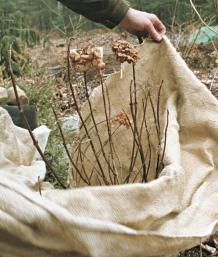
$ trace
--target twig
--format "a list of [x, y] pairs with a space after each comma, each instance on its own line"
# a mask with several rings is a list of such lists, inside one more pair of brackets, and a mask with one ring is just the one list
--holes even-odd
[[[109, 170], [109, 175], [110, 175], [111, 171], [114, 176], [116, 176], [116, 174], [114, 172], [112, 167], [111, 166], [109, 161], [106, 156], [102, 142], [97, 125], [97, 123], [96, 123], [94, 115], [92, 106], [91, 102], [89, 98], [88, 92], [87, 79], [86, 72], [84, 72], [84, 81], [86, 93], [86, 97], [88, 102], [90, 112], [93, 124], [94, 124], [94, 129], [95, 127], [97, 137], [99, 142], [102, 153], [103, 156], [108, 166]], [[112, 179], [111, 182], [112, 183], [113, 183]]]
[[71, 41], [70, 39], [68, 44], [67, 59], [67, 65], [68, 77], [70, 88], [75, 105], [77, 111], [81, 121], [85, 130], [85, 132], [88, 138], [94, 155], [97, 163], [101, 172], [102, 176], [103, 179], [105, 184], [107, 185], [109, 184], [104, 173], [102, 166], [97, 156], [96, 150], [91, 138], [87, 127], [81, 114], [77, 101], [73, 86], [71, 80], [70, 63], [70, 47]]
[[84, 163], [83, 160], [84, 160], [82, 154], [81, 147], [81, 143], [79, 146], [79, 155], [80, 161], [82, 168], [83, 171], [86, 177], [87, 181], [89, 181], [90, 186], [91, 185], [90, 180], [88, 177], [83, 163]]
[[[150, 167], [151, 157], [151, 150], [150, 139], [150, 135], [147, 128], [146, 117], [147, 106], [148, 100], [148, 93], [146, 97], [146, 102], [144, 103], [143, 99], [142, 101], [143, 111], [143, 115], [142, 122], [140, 130], [139, 139], [138, 139], [140, 143], [139, 146], [141, 143], [141, 139], [143, 127], [143, 126], [145, 122], [146, 131], [147, 135], [147, 139], [149, 146], [149, 161], [148, 166], [145, 173], [145, 170], [143, 168], [144, 167], [146, 158], [147, 158], [147, 154], [146, 152], [146, 157], [144, 158], [144, 162], [142, 162], [142, 164], [138, 172], [133, 181], [135, 181], [135, 180], [141, 171], [143, 169], [142, 183], [145, 182], [147, 182], [147, 178]], [[133, 167], [135, 164], [136, 158], [135, 158], [133, 163]], [[139, 151], [139, 148], [136, 150]], [[144, 151], [143, 154], [144, 156]], [[138, 145], [138, 142], [137, 143]], [[143, 149], [142, 150], [143, 152]]]
[[[129, 118], [125, 112], [124, 113], [126, 114], [133, 136], [135, 142], [138, 147], [137, 152], [139, 151], [142, 164], [143, 170], [144, 181], [147, 182], [146, 175], [147, 174], [146, 169], [146, 164], [143, 150], [141, 142], [139, 139], [139, 135], [138, 132], [135, 132], [134, 129], [131, 124]], [[124, 183], [127, 182], [128, 184], [130, 176], [135, 164], [136, 159], [136, 155], [132, 164], [132, 169], [129, 173], [125, 180], [124, 179]]]
[[200, 34], [201, 28], [200, 28], [197, 33], [193, 42], [192, 43], [190, 48], [186, 48], [188, 49], [185, 51], [184, 57], [185, 59], [188, 58], [188, 57], [192, 50], [199, 35]]
[[148, 94], [149, 99], [152, 109], [153, 116], [154, 118], [155, 126], [157, 134], [159, 145], [160, 143], [160, 133], [159, 129], [156, 115], [154, 105], [149, 91]]
[[148, 93], [146, 96], [145, 104], [143, 100], [142, 101], [143, 112], [143, 116], [140, 130], [140, 140], [142, 135], [144, 122], [146, 118], [147, 107], [148, 99]]
[[[160, 100], [161, 92], [163, 84], [163, 80], [162, 79], [158, 92], [157, 107], [157, 121], [159, 133], [161, 133], [160, 124]], [[161, 138], [161, 135], [160, 136]]]
[[134, 90], [134, 103], [135, 111], [134, 116], [135, 114], [135, 120], [137, 117], [137, 93], [136, 89], [137, 91], [136, 86], [136, 76], [135, 65], [136, 64], [132, 63], [133, 74], [133, 78]]
[[[165, 154], [167, 143], [167, 135], [169, 123], [169, 110], [167, 110], [167, 119], [165, 131], [164, 136], [164, 146], [162, 155], [159, 167], [160, 169], [163, 165], [163, 161], [164, 161]], [[156, 175], [156, 179], [159, 175], [159, 171], [160, 172], [158, 168]]]
[[[143, 149], [141, 142], [141, 138], [143, 125], [146, 113], [147, 101], [148, 96], [147, 98], [146, 96], [146, 106], [144, 110], [143, 108], [144, 113], [143, 111], [142, 125], [141, 123], [140, 134], [138, 131], [137, 122], [136, 117], [137, 119], [137, 108], [136, 103], [137, 105], [136, 99], [137, 101], [136, 94], [136, 85], [135, 70], [133, 67], [134, 88], [134, 98], [135, 103], [133, 105], [132, 98], [132, 83], [131, 81], [130, 88], [130, 107], [133, 123], [134, 127], [132, 129], [131, 122], [129, 121], [132, 133], [133, 133], [133, 146], [132, 150], [130, 166], [127, 178], [123, 181], [128, 183], [133, 169], [134, 168], [138, 153], [139, 152], [143, 170], [143, 181], [147, 182], [147, 177], [146, 162]], [[136, 143], [138, 147], [135, 154], [135, 143]], [[133, 107], [134, 105], [135, 109]], [[135, 67], [134, 65], [132, 66]]]
[[141, 171], [141, 168], [137, 173], [132, 181], [132, 183], [136, 183], [135, 182]]
[[158, 172], [159, 166], [160, 156], [160, 152], [159, 154], [161, 144], [160, 133], [160, 132], [157, 119], [154, 106], [150, 93], [150, 91], [148, 95], [149, 97], [150, 102], [152, 109], [153, 116], [154, 118], [155, 126], [157, 134], [158, 141], [157, 154], [156, 169], [156, 175]]
[[[118, 129], [119, 129], [121, 125], [119, 125], [111, 134], [112, 137]], [[109, 141], [109, 139], [108, 139], [103, 143], [103, 147], [107, 145]], [[100, 149], [97, 153], [98, 158], [102, 152]], [[87, 151], [88, 147], [84, 150], [84, 153]], [[118, 154], [117, 156], [118, 160], [119, 160]], [[94, 165], [92, 170], [95, 168]], [[119, 180], [116, 182], [120, 183]], [[112, 147], [114, 147], [113, 144]], [[116, 154], [116, 153], [114, 150], [115, 154]]]
[[[130, 88], [130, 107], [133, 123], [134, 127], [133, 134], [133, 140], [139, 142], [137, 143], [138, 147], [138, 151], [136, 153], [135, 157], [134, 159], [135, 144], [133, 141], [133, 145], [131, 161], [129, 170], [129, 174], [131, 173], [135, 164], [137, 153], [139, 151], [140, 156], [142, 164], [144, 177], [146, 177], [146, 167], [145, 158], [142, 145], [141, 142], [141, 134], [140, 136], [138, 131], [137, 124], [137, 99], [136, 82], [136, 78], [135, 65], [136, 64], [132, 63], [133, 71], [133, 75], [134, 93], [134, 103], [133, 105], [132, 98], [132, 83], [131, 81]], [[137, 137], [137, 141], [135, 135], [135, 133]]]
[[[147, 124], [146, 117], [144, 122], [145, 124], [146, 133], [147, 135], [147, 139], [149, 151], [149, 159], [147, 167], [147, 178], [149, 173], [151, 162], [151, 148], [150, 135]], [[147, 99], [146, 102], [145, 106], [147, 105]], [[143, 104], [144, 106], [144, 101]], [[143, 107], [145, 108], [147, 107]]]
[[[112, 166], [113, 164], [114, 173], [117, 175], [113, 178], [116, 179], [117, 179], [117, 183], [120, 184], [118, 176], [118, 174], [114, 159], [114, 154], [115, 154], [118, 160], [119, 161], [120, 161], [119, 157], [116, 151], [115, 150], [114, 144], [112, 139], [111, 141], [112, 150], [111, 152]], [[110, 123], [111, 117], [111, 106], [109, 92], [107, 87], [105, 87], [106, 94], [108, 103], [108, 117]], [[111, 134], [111, 140], [112, 138], [112, 132]], [[119, 173], [122, 174], [122, 173], [123, 172]]]
[[[112, 158], [113, 160], [113, 150], [112, 143], [111, 128], [111, 124], [110, 124], [108, 115], [107, 111], [106, 100], [105, 96], [104, 87], [103, 78], [101, 73], [99, 73], [100, 77], [100, 82], [102, 91], [102, 95], [103, 99], [104, 110], [106, 121], [108, 135], [110, 151], [110, 155]], [[118, 178], [117, 179], [117, 174], [115, 173], [113, 169], [112, 170], [110, 169], [112, 172], [114, 176], [114, 179], [117, 180]]]
[[[137, 152], [136, 155], [135, 154], [135, 145], [136, 141], [135, 143], [134, 132], [133, 134], [133, 144], [132, 148], [131, 159], [128, 174], [129, 172], [129, 176], [130, 175], [133, 169], [134, 154], [136, 157], [137, 156]], [[132, 85], [133, 81], [131, 79], [130, 88], [130, 112], [131, 110], [132, 119], [134, 119], [133, 115], [134, 113], [133, 109], [132, 94]], [[127, 180], [126, 182], [128, 183], [129, 181]]]
[[218, 33], [214, 30], [204, 21], [199, 13], [196, 8], [192, 0], [190, 0], [191, 5], [197, 15], [202, 23], [211, 31], [217, 35], [218, 37]]
[[171, 31], [174, 32], [174, 26], [176, 15], [178, 5], [179, 1], [180, 0], [176, 0], [175, 7], [174, 6], [174, 11], [172, 19], [171, 27]]
[[41, 184], [40, 175], [39, 177], [38, 175], [38, 187], [39, 193], [42, 197]]
[[[75, 146], [75, 147], [73, 155], [77, 152], [78, 146], [79, 145]], [[92, 126], [87, 130], [90, 132], [92, 131], [93, 128], [94, 130], [94, 125]], [[101, 121], [95, 124], [98, 126], [98, 125], [103, 123], [106, 121], [104, 120], [102, 121]], [[80, 141], [82, 141], [87, 137], [85, 134], [81, 139]], [[86, 120], [85, 118], [85, 122], [88, 120], [91, 115], [90, 114]], [[86, 152], [88, 147], [83, 151]], [[84, 126], [80, 126], [80, 130], [82, 127]]]
[[[88, 185], [90, 185], [90, 182], [85, 179], [78, 168], [77, 167], [72, 158], [68, 149], [64, 134], [61, 126], [58, 119], [57, 114], [53, 106], [51, 106], [56, 122], [57, 125], [61, 136], [63, 145], [67, 155], [72, 165], [76, 171], [79, 175], [82, 180]], [[73, 171], [72, 174], [73, 176]]]
[[45, 163], [47, 167], [54, 176], [62, 188], [66, 189], [66, 187], [61, 181], [53, 167], [51, 165], [46, 158], [44, 154], [38, 144], [37, 140], [36, 140], [29, 123], [24, 112], [20, 102], [16, 85], [16, 82], [13, 73], [11, 62], [11, 48], [10, 46], [9, 55], [9, 71], [15, 95], [18, 108], [21, 116], [28, 131], [33, 142], [33, 144], [36, 148], [41, 157]]
[[[159, 169], [160, 163], [159, 164], [160, 158], [160, 153], [159, 153], [161, 146], [161, 136], [160, 119], [160, 101], [161, 91], [163, 84], [163, 79], [158, 90], [157, 107], [157, 123], [158, 131], [157, 129], [158, 137], [158, 146], [157, 159], [156, 170], [156, 174], [159, 173]], [[152, 104], [152, 101], [151, 102]]]
[[[93, 167], [92, 171], [91, 173], [95, 170], [97, 174], [101, 177], [102, 177], [102, 175], [96, 167], [96, 164], [91, 161], [85, 154], [84, 151], [81, 151], [81, 146], [79, 146], [78, 151], [80, 156], [78, 157], [80, 157], [80, 161], [84, 162], [83, 161], [85, 158]], [[86, 173], [86, 176], [88, 180], [89, 181], [90, 181], [90, 177], [91, 175], [88, 177]], [[82, 162], [82, 166], [83, 168], [83, 164]]]

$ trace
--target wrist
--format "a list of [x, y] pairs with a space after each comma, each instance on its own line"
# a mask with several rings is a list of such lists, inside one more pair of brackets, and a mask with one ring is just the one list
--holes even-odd
[[126, 13], [123, 19], [121, 20], [120, 25], [122, 28], [127, 29], [129, 26], [130, 20], [129, 16], [130, 17], [133, 10], [133, 8], [129, 8]]

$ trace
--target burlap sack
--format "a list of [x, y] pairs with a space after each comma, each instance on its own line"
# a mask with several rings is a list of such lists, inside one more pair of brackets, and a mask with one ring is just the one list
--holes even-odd
[[7, 103], [8, 97], [7, 89], [3, 87], [0, 86], [0, 105], [3, 105]]
[[[147, 42], [140, 48], [140, 59], [136, 67], [139, 91], [138, 96], [139, 101], [147, 94], [143, 92], [146, 85], [152, 86], [151, 99], [155, 99], [161, 80], [165, 81], [161, 95], [160, 125], [163, 132], [166, 125], [167, 110], [169, 110], [166, 151], [164, 158], [164, 169], [158, 179], [145, 184], [137, 184], [81, 188], [63, 191], [59, 190], [44, 191], [42, 197], [36, 192], [32, 192], [15, 176], [11, 175], [6, 171], [12, 167], [19, 168], [22, 175], [22, 162], [29, 167], [30, 174], [36, 172], [31, 167], [31, 156], [26, 154], [24, 144], [19, 144], [17, 150], [23, 158], [20, 162], [13, 162], [13, 158], [5, 165], [0, 168], [0, 256], [14, 257], [21, 256], [37, 257], [48, 256], [77, 256], [75, 252], [84, 256], [103, 257], [126, 257], [157, 256], [175, 253], [198, 244], [205, 239], [217, 229], [218, 205], [218, 188], [217, 184], [218, 174], [217, 170], [218, 164], [217, 150], [218, 132], [218, 106], [217, 101], [206, 88], [198, 80], [188, 68], [167, 39], [165, 38], [161, 44]], [[128, 108], [129, 97], [125, 92], [126, 87], [130, 82], [131, 66], [126, 65], [123, 70], [123, 78], [118, 74], [112, 75], [106, 83], [111, 97], [113, 115]], [[128, 129], [121, 126], [121, 131], [114, 142], [117, 148], [124, 151], [122, 156], [123, 174], [129, 165], [124, 162], [129, 162]], [[96, 119], [101, 117], [102, 103], [98, 89], [93, 97]], [[5, 144], [5, 136], [1, 136], [1, 156], [11, 152], [12, 144]], [[154, 159], [156, 150], [155, 131], [151, 125], [152, 143], [152, 148]], [[14, 136], [18, 141], [23, 137], [28, 138], [26, 132], [22, 130], [23, 136], [15, 131]], [[151, 160], [150, 179], [154, 178], [155, 161]], [[154, 123], [153, 118], [148, 110], [148, 120], [150, 125]], [[94, 160], [92, 153], [88, 147], [87, 154]], [[83, 115], [87, 113], [87, 107], [84, 108]], [[144, 148], [147, 141], [143, 139]], [[136, 168], [141, 162], [137, 160]], [[84, 161], [84, 165], [90, 165], [88, 162]], [[6, 121], [5, 130], [9, 126]], [[100, 132], [104, 137], [104, 130]]]
[[[21, 104], [23, 105], [28, 104], [28, 99], [26, 94], [22, 89], [17, 86], [16, 86], [17, 88], [18, 96]], [[16, 105], [16, 99], [13, 87], [9, 87], [11, 88], [8, 88], [7, 93], [8, 91], [8, 99], [7, 103], [12, 105]]]

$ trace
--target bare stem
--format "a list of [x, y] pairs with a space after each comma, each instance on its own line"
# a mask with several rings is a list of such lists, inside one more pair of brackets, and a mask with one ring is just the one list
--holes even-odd
[[[134, 140], [138, 148], [136, 154], [139, 151], [141, 159], [143, 170], [143, 174], [147, 174], [146, 173], [146, 164], [144, 156], [143, 147], [142, 149], [141, 141], [139, 139], [139, 134], [134, 131], [134, 127], [131, 124], [129, 118], [125, 112], [123, 113], [125, 113], [127, 118], [130, 125], [131, 130], [133, 135]], [[131, 172], [128, 173], [128, 175], [124, 181], [124, 183], [128, 183], [133, 169], [135, 164], [136, 159], [136, 155], [135, 158], [133, 158], [132, 166], [133, 164]], [[144, 175], [145, 177], [147, 176], [145, 175]], [[146, 180], [145, 182], [147, 182]], [[144, 172], [145, 170], [145, 173]]]
[[[129, 175], [127, 177], [126, 183], [129, 183], [129, 179], [132, 172], [134, 166], [133, 161], [134, 163], [134, 155], [136, 160], [137, 155], [137, 151], [135, 155], [135, 147], [136, 145], [135, 138], [133, 135], [133, 143], [132, 148], [131, 159], [128, 173]], [[133, 108], [132, 93], [132, 85], [133, 81], [131, 79], [130, 88], [130, 109], [132, 117], [132, 121], [134, 118], [132, 114], [134, 113]], [[129, 123], [130, 124], [131, 124], [130, 120]], [[134, 133], [132, 134], [134, 135]], [[128, 116], [127, 117], [128, 119]]]
[[[96, 133], [100, 146], [102, 153], [103, 156], [108, 166], [109, 170], [109, 176], [111, 171], [114, 174], [113, 168], [111, 166], [109, 161], [106, 156], [103, 145], [99, 132], [96, 121], [95, 120], [92, 106], [91, 102], [89, 98], [87, 82], [87, 79], [86, 72], [84, 72], [84, 81], [86, 93], [86, 96], [88, 103], [91, 116], [94, 126]], [[112, 179], [111, 182], [112, 183], [113, 183]]]
[[70, 39], [68, 46], [67, 59], [67, 63], [68, 77], [70, 88], [74, 102], [77, 111], [83, 126], [85, 130], [85, 132], [88, 138], [94, 155], [97, 163], [101, 172], [102, 176], [103, 179], [105, 184], [107, 185], [109, 184], [104, 173], [102, 166], [97, 156], [96, 150], [89, 133], [88, 129], [80, 111], [77, 101], [73, 86], [72, 85], [71, 79], [70, 64], [70, 47], [71, 41]]
[[[111, 146], [113, 150], [111, 150], [111, 154], [112, 164], [114, 172], [116, 175], [114, 177], [114, 183], [116, 183], [116, 179], [118, 184], [119, 184], [119, 179], [117, 173], [118, 175], [117, 169], [115, 164], [114, 155], [116, 156], [118, 161], [119, 161], [119, 157], [115, 149], [114, 144], [112, 139], [113, 133], [111, 132], [110, 131], [111, 135]], [[105, 87], [106, 94], [108, 103], [108, 118], [110, 122], [111, 119], [111, 106], [109, 92], [107, 87]]]
[[166, 148], [167, 142], [167, 134], [169, 123], [169, 110], [167, 110], [167, 119], [165, 131], [164, 136], [164, 144], [163, 151], [161, 159], [159, 168], [156, 175], [156, 179], [159, 175], [160, 173], [160, 168], [162, 168], [165, 155]]
[[[53, 111], [57, 126], [59, 130], [62, 140], [63, 145], [67, 155], [72, 165], [76, 171], [79, 175], [82, 180], [88, 185], [90, 185], [90, 182], [85, 179], [78, 168], [77, 167], [72, 158], [68, 149], [64, 134], [61, 126], [58, 119], [57, 114], [53, 106], [51, 106], [52, 110]], [[73, 176], [73, 171], [72, 174]]]
[[155, 111], [154, 105], [151, 97], [151, 96], [149, 91], [148, 95], [152, 109], [153, 116], [154, 118], [155, 126], [157, 134], [158, 140], [159, 146], [160, 144], [160, 133], [158, 125], [158, 123]]
[[150, 93], [149, 94], [149, 98], [152, 109], [152, 111], [154, 119], [156, 131], [158, 140], [157, 153], [156, 169], [156, 174], [158, 174], [160, 158], [160, 150], [161, 142], [160, 133], [160, 129], [158, 123], [158, 119], [157, 119], [154, 106]]
[[163, 79], [162, 81], [159, 88], [158, 92], [157, 107], [157, 121], [159, 133], [161, 133], [160, 122], [160, 103], [161, 91], [163, 84]]
[[19, 98], [15, 79], [13, 73], [11, 62], [11, 50], [10, 48], [9, 57], [9, 70], [13, 88], [14, 90], [15, 95], [18, 108], [21, 116], [28, 131], [33, 142], [34, 147], [35, 146], [43, 161], [45, 162], [46, 166], [54, 176], [62, 188], [66, 189], [66, 187], [61, 181], [56, 172], [52, 166], [46, 158], [44, 154], [39, 146], [37, 141], [33, 133], [29, 123], [24, 112]]
[[133, 70], [133, 77], [134, 91], [134, 100], [135, 114], [135, 120], [137, 117], [137, 95], [136, 80], [136, 76], [135, 65], [133, 62], [132, 66]]
[[[148, 176], [150, 168], [151, 162], [151, 149], [150, 134], [148, 128], [146, 119], [144, 120], [145, 124], [146, 131], [147, 137], [147, 139], [149, 151], [149, 158], [147, 168], [147, 176]], [[144, 106], [144, 103], [143, 104]]]
[[42, 196], [41, 183], [40, 176], [38, 176], [38, 188], [40, 196]]
[[[141, 142], [141, 137], [139, 134], [137, 124], [137, 95], [136, 80], [136, 76], [135, 65], [133, 62], [132, 66], [133, 68], [133, 75], [134, 93], [134, 103], [130, 109], [131, 109], [132, 119], [133, 117], [134, 133], [134, 137], [137, 142], [139, 152], [141, 161], [142, 162], [143, 172], [144, 175], [143, 176], [144, 178], [148, 177], [146, 175], [146, 163], [143, 148]], [[131, 98], [133, 96], [130, 96], [130, 100]], [[132, 91], [131, 89], [130, 92]], [[131, 85], [130, 86], [131, 88]], [[132, 100], [131, 101], [132, 103]]]
[[[107, 110], [106, 100], [105, 96], [104, 85], [102, 75], [100, 72], [100, 81], [101, 85], [102, 93], [104, 108], [105, 115], [107, 127], [108, 136], [109, 142], [110, 152], [109, 156], [111, 156], [113, 160], [113, 153], [112, 141], [111, 128], [111, 124], [110, 124], [108, 115]], [[113, 169], [112, 168], [113, 177], [114, 175], [114, 180], [118, 182], [116, 183], [119, 183], [118, 180], [117, 174], [115, 173]]]

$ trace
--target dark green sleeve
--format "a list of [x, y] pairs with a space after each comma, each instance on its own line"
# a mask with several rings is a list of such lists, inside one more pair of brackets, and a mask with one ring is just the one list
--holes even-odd
[[86, 17], [91, 20], [102, 24], [110, 28], [112, 28], [119, 24], [124, 17], [129, 8], [129, 7], [128, 3], [124, 0], [58, 0], [62, 3], [74, 11]]

